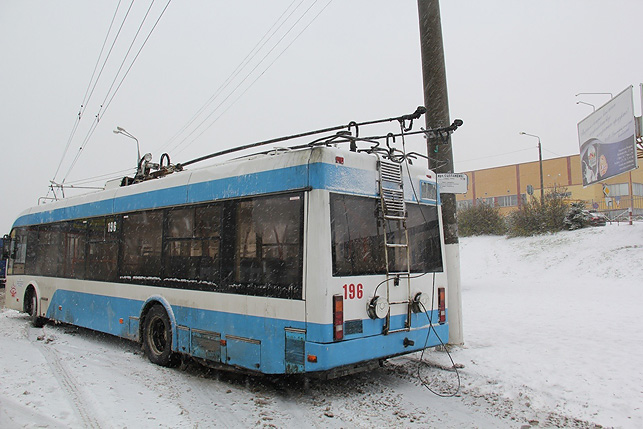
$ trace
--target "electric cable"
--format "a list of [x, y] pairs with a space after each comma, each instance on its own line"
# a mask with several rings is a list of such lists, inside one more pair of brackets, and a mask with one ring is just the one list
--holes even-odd
[[[191, 125], [192, 125], [205, 109], [210, 106], [222, 91], [227, 88], [232, 81], [256, 56], [263, 47], [285, 23], [300, 6], [304, 0], [300, 0], [299, 4], [295, 8], [281, 24], [273, 31], [275, 27], [282, 19], [288, 11], [297, 0], [293, 0], [261, 38], [238, 65], [223, 83], [219, 87], [215, 92], [181, 129], [170, 138], [164, 145], [159, 148], [160, 152], [164, 150], [173, 142]], [[267, 39], [266, 37], [271, 31], [273, 32]]]
[[[294, 23], [290, 27], [274, 45], [268, 51], [263, 57], [232, 90], [215, 108], [211, 113], [206, 116], [204, 120], [199, 123], [192, 132], [187, 135], [184, 139], [171, 149], [172, 152], [180, 146], [212, 117], [219, 109], [239, 88], [279, 45], [282, 41], [317, 2], [319, 0], [315, 0]], [[217, 122], [219, 118], [229, 110], [247, 91], [270, 67], [275, 62], [273, 61], [235, 100], [200, 133], [191, 141], [177, 153], [180, 153], [186, 149], [213, 125]], [[290, 46], [289, 44], [286, 49]], [[278, 59], [280, 55], [276, 58]]]
[[118, 85], [104, 107], [103, 114], [105, 113], [128, 75], [139, 56], [161, 19], [165, 13], [170, 4], [172, 0], [168, 0], [168, 1], [146, 37], [131, 63], [123, 76], [120, 81]]
[[[201, 127], [207, 122], [209, 118], [216, 113], [219, 109], [240, 87], [277, 47], [314, 5], [319, 0], [315, 0], [294, 23], [290, 27], [274, 45], [268, 51], [261, 59], [245, 76], [232, 90], [195, 128], [184, 138], [170, 150], [174, 151], [179, 147]], [[189, 143], [178, 152], [179, 153], [186, 149], [197, 139], [215, 123], [216, 123], [221, 116], [226, 113], [229, 108], [236, 103], [236, 101], [241, 97], [238, 97], [227, 109], [218, 116], [200, 133]], [[241, 96], [252, 86], [257, 79], [255, 79]], [[262, 76], [266, 69], [258, 76]], [[298, 5], [295, 10], [300, 6]], [[293, 14], [291, 13], [288, 18]]]
[[104, 174], [87, 178], [78, 179], [73, 181], [66, 182], [66, 185], [78, 185], [92, 183], [96, 182], [100, 180], [115, 178], [121, 177], [123, 173], [124, 174], [134, 172], [136, 171], [136, 168], [130, 168], [118, 171]]
[[[429, 325], [429, 329], [428, 329], [424, 347], [421, 353], [417, 369], [417, 376], [423, 386], [427, 388], [432, 393], [440, 397], [453, 397], [457, 396], [461, 388], [461, 378], [457, 367], [449, 351], [436, 330], [432, 322], [432, 313], [434, 305], [435, 293], [435, 273], [433, 273], [432, 298], [431, 313], [427, 312], [425, 306], [420, 302], [418, 302], [427, 318]], [[427, 381], [421, 377], [420, 370], [423, 363], [426, 367], [430, 366], [427, 362], [423, 360], [430, 336], [431, 330], [433, 330], [441, 345], [447, 353], [457, 377], [457, 387], [455, 391], [451, 393], [441, 393], [432, 389]]]
[[[135, 43], [142, 28], [149, 14], [149, 13], [155, 2], [155, 0], [152, 0], [138, 28], [128, 48], [110, 86], [102, 103], [101, 104], [101, 108], [105, 103], [114, 85], [130, 53], [132, 48]], [[133, 58], [132, 65], [136, 59], [137, 58]]]
[[[74, 136], [77, 130], [87, 105], [92, 95], [87, 96], [92, 85], [96, 72], [105, 47], [110, 34], [122, 0], [119, 1], [111, 21], [93, 71], [80, 107], [78, 114], [62, 155], [53, 177], [52, 180], [55, 181]], [[94, 88], [100, 77], [100, 73], [94, 85]]]
[[[118, 91], [131, 70], [133, 66], [158, 24], [160, 20], [166, 11], [172, 0], [168, 0], [164, 8], [146, 37], [131, 63], [111, 96], [105, 105], [101, 105], [102, 115], [106, 112]], [[99, 110], [91, 127], [76, 156], [63, 180], [63, 184], [80, 157], [81, 154], [95, 130], [100, 121], [101, 111]], [[106, 101], [109, 95], [105, 97]]]
[[[86, 103], [86, 105], [92, 96], [100, 79], [123, 28], [126, 22], [134, 3], [134, 0], [132, 0], [121, 22], [118, 30], [112, 42], [109, 50], [104, 60], [97, 78], [92, 88]], [[63, 184], [78, 160], [84, 148], [99, 122], [100, 118], [100, 109], [99, 110], [99, 114], [96, 115], [94, 120], [90, 126], [89, 130], [85, 138], [81, 144], [69, 168], [62, 181]], [[81, 113], [81, 117], [84, 112], [84, 108]], [[101, 104], [100, 108], [103, 108]]]
[[492, 158], [496, 158], [501, 156], [522, 152], [532, 150], [532, 148], [524, 148], [526, 149], [522, 149], [514, 151], [508, 152], [482, 157], [476, 158], [460, 161], [461, 162], [468, 162], [486, 159]]
[[[210, 128], [251, 88], [290, 47], [303, 33], [321, 14], [332, 2], [334, 0], [330, 0], [295, 37], [281, 52], [250, 84], [234, 101], [201, 132], [184, 147], [177, 153], [180, 153], [186, 149], [191, 145]], [[316, 0], [300, 17], [260, 61], [238, 85], [233, 90], [217, 107], [214, 111], [207, 116], [198, 126], [197, 129], [211, 117], [216, 111], [240, 86], [256, 69], [289, 33], [318, 1]], [[190, 136], [188, 135], [179, 145], [175, 146], [172, 150], [174, 150]]]
[[[84, 96], [81, 105], [81, 112], [79, 112], [79, 116], [81, 116], [84, 109], [88, 103], [91, 96], [88, 97], [89, 91], [92, 85], [93, 80], [105, 47], [109, 38], [110, 33], [122, 1], [123, 0], [119, 0], [106, 35], [98, 57]], [[100, 77], [100, 73], [96, 81], [97, 82]], [[128, 8], [127, 14], [129, 14], [129, 10]], [[131, 3], [130, 10], [133, 3]]]
[[[432, 314], [435, 302], [435, 283], [436, 273], [433, 271], [431, 311], [429, 314], [421, 301], [418, 302], [427, 318], [429, 326], [424, 346], [422, 350], [418, 364], [417, 374], [418, 378], [424, 387], [434, 394], [441, 397], [454, 397], [459, 393], [461, 386], [461, 381], [459, 373], [455, 363], [450, 353], [437, 332], [432, 322]], [[421, 376], [420, 371], [422, 363], [429, 366], [423, 359], [425, 351], [427, 348], [432, 329], [447, 354], [457, 375], [458, 385], [455, 392], [446, 394], [435, 391], [429, 385]], [[407, 175], [411, 179], [409, 163], [406, 153], [403, 122], [400, 121], [403, 153], [403, 161], [406, 165]], [[420, 201], [413, 184], [413, 180], [410, 180], [411, 185], [412, 191], [420, 207], [420, 211], [425, 223], [429, 223], [424, 215]], [[436, 195], [436, 203], [438, 196]]]
[[[407, 175], [411, 178], [410, 170], [408, 164], [408, 158], [406, 157], [406, 153], [404, 135], [404, 130], [403, 123], [404, 122], [400, 121], [402, 132], [401, 137], [402, 135], [403, 157], [404, 162], [405, 160], [407, 171]], [[423, 212], [422, 207], [419, 203], [420, 200], [414, 187], [412, 179], [410, 180], [411, 188], [420, 209], [421, 214], [425, 223], [429, 223], [428, 222]], [[381, 285], [385, 283], [395, 279], [386, 279], [378, 284], [375, 289], [374, 296], [377, 296], [377, 291]], [[425, 272], [418, 275], [409, 277], [409, 280], [423, 277], [429, 272]], [[433, 276], [435, 277], [435, 272], [433, 272]]]
[[105, 68], [118, 39], [127, 19], [132, 8], [135, 0], [132, 0], [125, 14], [108, 52], [102, 65], [98, 76], [94, 84], [87, 100], [87, 103], [93, 94]]

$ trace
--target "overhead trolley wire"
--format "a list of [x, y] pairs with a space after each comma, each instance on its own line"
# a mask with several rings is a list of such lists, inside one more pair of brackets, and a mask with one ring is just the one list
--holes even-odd
[[[245, 76], [221, 102], [183, 139], [171, 149], [172, 152], [178, 149], [185, 141], [202, 127], [239, 88], [252, 74], [266, 59], [282, 41], [318, 1], [319, 0], [315, 0], [294, 23], [290, 27], [282, 36], [268, 51], [261, 59]], [[218, 116], [200, 133], [178, 152], [179, 153], [187, 148], [216, 122], [229, 108], [227, 108], [223, 113]], [[303, 1], [289, 14], [286, 20], [290, 17]]]
[[[101, 77], [109, 59], [129, 15], [134, 3], [134, 0], [132, 0], [122, 20], [105, 58], [98, 75], [92, 87], [90, 80], [91, 91], [85, 102], [86, 107], [93, 94]], [[96, 116], [92, 124], [88, 133], [82, 143], [62, 181], [64, 183], [80, 156], [90, 136], [97, 125], [98, 121], [98, 116]], [[81, 119], [85, 109], [81, 107], [81, 110], [79, 114], [79, 120]], [[106, 41], [109, 36], [112, 26], [110, 23], [110, 30], [106, 36]], [[113, 19], [114, 19], [120, 6], [120, 0], [118, 6]], [[99, 62], [100, 60], [100, 54], [99, 56]], [[101, 56], [102, 54], [102, 49], [101, 50]]]
[[[121, 63], [109, 88], [101, 106], [102, 109], [103, 104], [104, 106], [108, 98], [128, 57], [149, 14], [149, 13], [155, 2], [155, 0], [152, 0], [135, 34]], [[121, 82], [122, 83], [131, 68], [146, 42], [147, 42], [147, 37], [146, 39], [132, 62]], [[118, 91], [118, 87], [114, 94]], [[153, 27], [150, 34], [154, 29]], [[158, 19], [160, 20], [160, 15]]]
[[77, 180], [66, 182], [65, 186], [74, 185], [83, 185], [100, 181], [108, 180], [112, 178], [122, 178], [122, 175], [125, 174], [130, 173], [136, 170], [136, 168], [129, 168], [122, 170], [118, 171], [99, 175]]
[[[128, 8], [106, 56], [101, 67], [101, 69], [89, 95], [87, 102], [91, 99], [100, 78], [103, 72], [112, 52], [127, 19], [134, 3], [134, 0], [132, 0]], [[79, 149], [66, 174], [62, 181], [64, 183], [66, 179], [75, 165], [85, 147], [98, 124], [103, 104], [101, 104], [99, 108], [99, 112], [95, 117], [86, 136], [80, 146]]]
[[[169, 6], [172, 0], [168, 0], [168, 1], [142, 44], [116, 88], [110, 97], [108, 92], [104, 100], [103, 105], [100, 106], [99, 112], [96, 116], [91, 128], [90, 129], [64, 179], [63, 180], [63, 184], [78, 160], [81, 154], [95, 130], [100, 121], [100, 117], [105, 114], [110, 105], [133, 66], [161, 19]], [[117, 74], [110, 89], [111, 90], [119, 75]], [[135, 40], [140, 30], [140, 27], [134, 39]], [[147, 12], [145, 16], [147, 18]], [[130, 51], [128, 50], [128, 56]], [[121, 69], [119, 68], [119, 74]], [[123, 66], [125, 59], [122, 64]]]
[[[81, 106], [81, 112], [79, 112], [79, 116], [82, 116], [82, 113], [86, 107], [92, 95], [88, 95], [91, 87], [93, 93], [93, 88], [94, 88], [100, 77], [100, 72], [92, 89], [92, 83], [101, 58], [109, 37], [111, 30], [116, 18], [122, 0], [119, 0], [111, 22], [106, 35], [98, 57], [87, 88]], [[126, 17], [130, 10], [132, 6], [133, 2], [132, 2], [127, 12]], [[105, 60], [106, 61], [109, 57], [109, 52]], [[118, 33], [114, 41], [115, 42], [118, 37]], [[102, 69], [101, 67], [101, 74], [104, 67], [104, 64]], [[120, 28], [119, 31], [120, 34]], [[110, 51], [111, 54], [111, 48]]]
[[[97, 69], [105, 47], [109, 38], [110, 33], [116, 18], [122, 0], [119, 1], [111, 21], [93, 71], [81, 104], [71, 132], [60, 160], [52, 180], [55, 181], [71, 143], [80, 123], [84, 111], [91, 98], [91, 94], [88, 96]], [[96, 83], [94, 83], [94, 88], [100, 77], [100, 72], [99, 75], [96, 79]], [[107, 59], [109, 57], [109, 53]]]
[[[178, 149], [183, 143], [212, 117], [216, 112], [239, 88], [279, 45], [284, 39], [308, 13], [319, 0], [315, 0], [294, 23], [290, 27], [282, 36], [253, 68], [217, 106], [204, 120], [200, 122], [194, 130], [180, 142], [171, 149], [171, 151]], [[268, 66], [264, 68], [262, 72], [257, 76], [231, 104], [212, 121], [195, 137], [181, 149], [178, 153], [182, 152], [190, 146], [211, 127], [249, 90], [285, 52], [321, 14], [330, 4], [333, 0], [329, 0], [328, 2], [298, 34], [294, 38]]]
[[132, 0], [125, 14], [108, 52], [102, 64], [101, 69], [89, 95], [89, 98], [91, 98], [96, 88], [98, 82], [102, 74], [109, 59], [118, 39], [121, 32], [127, 19], [132, 8], [135, 0]]
[[[238, 65], [223, 83], [219, 87], [215, 92], [206, 102], [179, 131], [168, 140], [158, 151], [163, 151], [183, 133], [189, 126], [193, 124], [206, 108], [210, 106], [223, 90], [227, 88], [234, 78], [245, 68], [247, 64], [251, 62], [263, 47], [276, 33], [285, 23], [296, 10], [300, 7], [304, 0], [300, 0], [299, 4], [295, 8], [281, 24], [275, 29], [277, 25], [292, 6], [298, 0], [293, 0], [261, 38]], [[268, 33], [270, 35], [267, 39]]]
[[132, 62], [126, 71], [123, 77], [104, 108], [103, 114], [104, 114], [122, 85], [125, 79], [131, 70], [133, 66], [152, 34], [155, 29], [169, 6], [172, 0], [168, 0], [168, 1], [146, 37], [143, 43], [137, 52]]
[[[193, 143], [220, 119], [230, 108], [234, 106], [239, 99], [256, 83], [285, 52], [321, 14], [330, 4], [334, 0], [330, 0], [313, 18], [278, 55], [243, 91], [227, 108], [218, 116], [200, 133], [185, 147], [180, 151], [184, 150]], [[298, 20], [291, 29], [300, 21]], [[305, 12], [307, 13], [310, 8]], [[303, 16], [299, 19], [303, 18]]]

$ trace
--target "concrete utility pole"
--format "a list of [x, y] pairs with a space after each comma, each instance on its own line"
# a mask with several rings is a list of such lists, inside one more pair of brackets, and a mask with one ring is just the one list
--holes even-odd
[[[439, 0], [418, 0], [418, 8], [424, 92], [424, 103], [427, 110], [425, 117], [427, 129], [450, 126], [450, 122], [444, 53], [440, 15]], [[454, 194], [441, 194], [442, 206], [443, 226], [445, 241], [446, 267], [448, 278], [449, 343], [455, 345], [463, 345], [462, 312], [460, 276], [460, 262], [458, 236], [456, 218], [456, 199]], [[427, 145], [429, 160], [429, 167], [437, 173], [454, 173], [451, 140], [449, 136], [445, 138], [427, 138]]]
[[543, 168], [543, 163], [542, 156], [541, 141], [539, 136], [523, 132], [521, 132], [518, 134], [534, 137], [538, 139], [538, 146], [537, 144], [539, 156], [540, 179], [540, 188], [541, 198], [540, 203], [541, 207], [545, 205], [544, 196], [544, 191]]

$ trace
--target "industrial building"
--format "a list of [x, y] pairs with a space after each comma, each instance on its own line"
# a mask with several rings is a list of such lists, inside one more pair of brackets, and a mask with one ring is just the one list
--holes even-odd
[[[587, 209], [593, 209], [607, 214], [610, 219], [626, 219], [628, 208], [632, 207], [634, 216], [643, 216], [643, 169], [639, 168], [635, 170], [615, 176], [599, 183], [584, 187], [581, 175], [580, 154], [542, 160], [543, 187], [545, 194], [552, 191], [563, 192], [569, 201], [585, 201]], [[456, 198], [458, 209], [484, 203], [499, 207], [501, 214], [506, 214], [518, 208], [531, 198], [539, 199], [541, 194], [539, 161], [530, 162], [464, 172], [468, 177], [468, 193], [458, 194]]]

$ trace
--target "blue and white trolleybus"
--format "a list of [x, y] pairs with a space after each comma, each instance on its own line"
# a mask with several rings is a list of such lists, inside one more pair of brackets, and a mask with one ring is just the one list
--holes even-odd
[[298, 373], [345, 374], [367, 364], [437, 345], [448, 340], [445, 270], [439, 193], [435, 174], [417, 163], [410, 166], [406, 157], [387, 157], [376, 151], [347, 150], [328, 145], [312, 145], [293, 149], [275, 150], [154, 178], [108, 186], [103, 190], [34, 207], [22, 213], [11, 229], [5, 307], [29, 313], [37, 326], [48, 320], [68, 323], [140, 342], [151, 362], [170, 367], [183, 355], [196, 357], [212, 365], [270, 374]]

